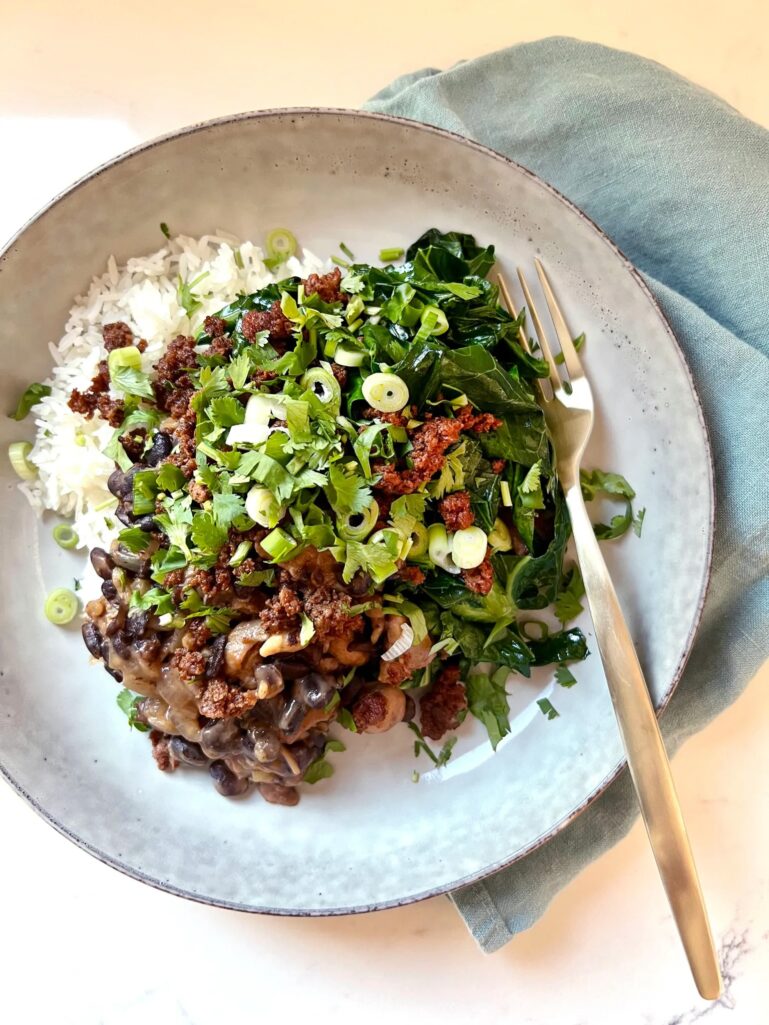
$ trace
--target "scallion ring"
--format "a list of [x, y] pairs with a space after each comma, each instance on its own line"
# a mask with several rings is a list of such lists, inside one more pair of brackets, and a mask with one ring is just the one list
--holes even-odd
[[296, 253], [297, 247], [297, 241], [292, 232], [284, 228], [275, 228], [266, 235], [266, 248], [269, 256], [274, 259], [276, 258], [285, 261]]
[[115, 349], [110, 352], [107, 359], [109, 372], [113, 374], [117, 368], [127, 368], [135, 370], [141, 370], [141, 354], [137, 348], [133, 346], [127, 346], [121, 348]]
[[32, 445], [28, 442], [15, 442], [10, 445], [8, 449], [8, 454], [11, 465], [16, 474], [23, 480], [29, 481], [34, 480], [37, 476], [37, 468], [29, 461], [28, 456], [32, 449]]
[[62, 523], [53, 528], [52, 534], [54, 541], [63, 549], [68, 550], [76, 548], [79, 543], [79, 537], [70, 524], [66, 523]]
[[339, 384], [330, 369], [321, 366], [312, 368], [305, 373], [301, 379], [300, 384], [306, 390], [311, 392], [317, 399], [331, 410], [338, 411], [341, 406], [341, 389]]
[[51, 592], [45, 602], [44, 611], [48, 620], [55, 625], [63, 626], [72, 621], [79, 609], [78, 597], [71, 590], [64, 588], [58, 588]]
[[363, 540], [373, 529], [379, 517], [379, 507], [377, 502], [373, 500], [362, 512], [341, 514], [337, 518], [337, 526], [339, 534], [344, 540]]
[[366, 354], [363, 351], [344, 344], [339, 344], [336, 348], [333, 358], [335, 362], [342, 366], [349, 367], [359, 367], [364, 363]]
[[475, 526], [471, 526], [455, 532], [451, 539], [451, 555], [456, 565], [461, 569], [468, 569], [477, 568], [484, 560], [488, 545], [488, 539], [482, 528]]
[[432, 335], [441, 335], [448, 331], [449, 325], [446, 315], [442, 309], [434, 305], [429, 305], [424, 307], [421, 313], [420, 318], [422, 326]]
[[395, 374], [385, 373], [374, 373], [367, 377], [363, 383], [362, 388], [363, 396], [372, 408], [381, 412], [395, 412], [401, 410], [409, 400], [409, 390], [405, 382]]

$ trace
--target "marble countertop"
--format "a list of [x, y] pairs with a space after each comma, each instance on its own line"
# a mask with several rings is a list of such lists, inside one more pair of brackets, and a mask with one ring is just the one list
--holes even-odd
[[[398, 1013], [426, 1024], [482, 1018], [526, 1025], [759, 1025], [769, 1013], [769, 753], [769, 669], [766, 665], [735, 705], [679, 751], [674, 769], [723, 961], [726, 993], [712, 1006], [696, 997], [641, 825], [565, 889], [537, 924], [492, 957], [482, 956], [445, 897], [396, 910], [343, 919], [307, 920], [259, 917], [200, 906], [148, 888], [91, 859], [47, 826], [8, 787], [0, 786], [0, 872], [4, 882], [0, 939], [3, 1020], [19, 1025], [209, 1025], [289, 1015], [295, 1020], [386, 1022]], [[707, 3], [652, 0], [620, 19], [613, 4], [553, 2], [536, 11], [491, 0], [480, 17], [462, 2], [417, 3], [391, 0], [387, 27], [367, 5], [325, 13], [305, 0], [295, 0], [288, 24], [280, 9], [232, 0], [220, 25], [202, 0], [169, 3], [12, 0], [4, 6], [0, 56], [0, 137], [3, 141], [0, 237], [5, 238], [57, 190], [104, 159], [157, 133], [207, 117], [249, 108], [299, 104], [356, 106], [396, 73], [429, 64], [440, 66], [518, 40], [558, 33], [590, 38], [653, 56], [714, 90], [755, 119], [769, 125], [769, 96], [765, 88], [769, 18], [760, 0], [734, 0], [727, 22]]]

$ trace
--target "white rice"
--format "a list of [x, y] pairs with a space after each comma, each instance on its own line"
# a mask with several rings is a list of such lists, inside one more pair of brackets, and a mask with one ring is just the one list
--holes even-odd
[[[61, 339], [49, 346], [55, 366], [46, 382], [52, 393], [35, 406], [36, 441], [29, 457], [39, 470], [38, 479], [19, 486], [39, 515], [48, 509], [71, 518], [82, 547], [104, 546], [119, 526], [113, 515], [116, 504], [106, 485], [115, 464], [101, 452], [111, 439], [114, 430], [97, 415], [89, 421], [66, 405], [73, 389], [87, 390], [99, 362], [107, 357], [102, 338], [102, 325], [116, 321], [125, 321], [137, 337], [149, 342], [142, 358], [142, 370], [150, 372], [170, 341], [179, 334], [195, 334], [204, 320], [243, 293], [251, 293], [277, 279], [264, 265], [262, 249], [250, 242], [239, 243], [233, 236], [220, 232], [197, 239], [179, 236], [151, 255], [130, 259], [121, 267], [111, 255], [104, 274], [93, 279], [86, 295], [76, 297]], [[331, 267], [305, 249], [301, 260], [293, 256], [280, 270], [280, 277], [322, 272]], [[178, 302], [177, 279], [191, 281], [202, 274], [206, 275], [192, 291], [203, 303], [190, 319]], [[241, 269], [236, 262], [236, 251], [240, 253]]]

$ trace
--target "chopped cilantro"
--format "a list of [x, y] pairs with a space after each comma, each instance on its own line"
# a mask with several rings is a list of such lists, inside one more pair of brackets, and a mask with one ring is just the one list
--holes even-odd
[[560, 665], [556, 668], [555, 675], [556, 682], [562, 687], [569, 688], [575, 685], [578, 682], [566, 665]]
[[124, 688], [117, 695], [116, 702], [121, 711], [127, 716], [129, 728], [135, 728], [141, 732], [148, 732], [150, 727], [141, 721], [138, 717], [138, 705], [143, 699], [142, 695], [137, 695]]
[[546, 698], [538, 699], [537, 704], [544, 715], [550, 720], [557, 718], [560, 714], [553, 705], [550, 700]]

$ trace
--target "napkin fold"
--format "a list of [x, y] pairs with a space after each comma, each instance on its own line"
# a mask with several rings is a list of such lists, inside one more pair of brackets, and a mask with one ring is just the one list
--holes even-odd
[[[641, 271], [669, 321], [692, 370], [710, 434], [715, 464], [716, 530], [712, 580], [697, 638], [684, 674], [661, 722], [670, 753], [734, 701], [769, 653], [769, 133], [708, 92], [659, 65], [634, 55], [567, 38], [553, 38], [515, 46], [445, 70], [427, 69], [400, 77], [365, 104], [367, 109], [422, 121], [465, 135], [518, 161], [564, 193], [605, 231]], [[553, 839], [509, 868], [450, 896], [483, 951], [493, 952], [541, 917], [552, 897], [589, 863], [627, 834], [638, 812], [627, 771], [604, 794]]]

